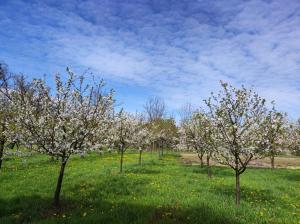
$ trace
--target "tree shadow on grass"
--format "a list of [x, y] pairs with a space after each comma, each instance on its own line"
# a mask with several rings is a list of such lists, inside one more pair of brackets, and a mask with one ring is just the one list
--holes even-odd
[[[207, 168], [205, 167], [196, 166], [198, 167], [193, 167], [192, 170], [193, 173], [203, 174], [207, 174]], [[185, 165], [189, 167], [191, 165]]]
[[288, 181], [292, 181], [299, 182], [300, 184], [300, 172], [298, 170], [293, 172], [289, 170], [289, 172], [284, 174], [285, 175], [282, 175], [279, 177], [287, 179]]
[[52, 198], [45, 198], [37, 195], [27, 196], [21, 196], [10, 199], [0, 199], [0, 223], [78, 223], [104, 223], [121, 224], [143, 223], [154, 224], [159, 223], [163, 224], [174, 223], [187, 223], [220, 224], [224, 223], [239, 224], [240, 222], [232, 213], [230, 214], [225, 208], [211, 207], [205, 204], [197, 204], [187, 207], [183, 207], [170, 203], [162, 206], [159, 202], [136, 200], [134, 198], [138, 199], [144, 195], [151, 180], [143, 176], [115, 174], [114, 175], [106, 176], [98, 180], [88, 180], [80, 182], [73, 186], [65, 186], [62, 192], [67, 192], [68, 198], [62, 194], [62, 206], [59, 210], [52, 207]]
[[234, 177], [234, 173], [232, 169], [225, 167], [217, 167], [215, 166], [212, 171], [213, 173], [213, 175], [220, 177]]
[[[212, 166], [211, 169], [212, 176], [221, 177], [234, 177], [233, 171], [229, 169], [224, 167], [220, 167]], [[193, 173], [206, 174], [207, 174], [208, 170], [207, 166], [200, 167], [200, 166], [195, 167], [193, 166], [189, 166], [194, 168], [192, 170]]]
[[[157, 160], [159, 159], [155, 160], [145, 161], [143, 164], [147, 166], [152, 166], [150, 167], [155, 166], [160, 166], [158, 167], [165, 166], [169, 166], [174, 164], [170, 163], [167, 163], [169, 162], [162, 160]], [[173, 162], [176, 164], [176, 161]]]
[[[241, 186], [241, 200], [243, 201], [255, 203], [260, 202], [268, 202], [272, 203], [274, 201], [278, 201], [279, 199], [273, 195], [272, 191], [268, 189], [258, 189], [252, 188], [245, 186]], [[218, 195], [222, 195], [227, 197], [230, 198], [234, 198], [235, 196], [235, 185], [233, 184], [232, 186], [226, 185], [218, 185], [211, 188], [210, 187], [210, 191]]]
[[34, 196], [12, 198], [4, 200], [0, 198], [1, 208], [0, 223], [38, 223], [42, 222], [53, 223], [102, 223], [121, 224], [144, 223], [152, 224], [161, 223], [165, 224], [172, 223], [187, 223], [220, 224], [224, 223], [239, 224], [240, 222], [235, 218], [228, 215], [225, 210], [218, 210], [202, 205], [195, 206], [187, 208], [180, 208], [173, 206], [168, 206], [158, 207], [155, 205], [148, 205], [130, 202], [117, 202], [113, 203], [109, 201], [96, 198], [92, 203], [86, 204], [79, 201], [64, 201], [61, 208], [57, 209], [52, 206], [50, 198], [43, 198], [33, 195]]
[[153, 169], [152, 167], [152, 169], [146, 168], [148, 167], [141, 165], [143, 166], [136, 166], [132, 168], [127, 169], [126, 172], [126, 173], [139, 174], [157, 174], [161, 173], [161, 171]]
[[43, 168], [44, 169], [46, 165], [47, 166], [57, 165], [59, 170], [59, 163], [56, 161], [52, 161], [49, 159], [44, 159], [40, 161], [37, 163], [36, 161], [32, 161], [29, 159], [25, 160], [27, 161], [16, 161], [13, 163], [8, 162], [4, 163], [4, 164], [3, 168], [5, 172], [11, 172], [24, 170], [33, 169], [39, 169]]
[[62, 199], [59, 207], [55, 207], [53, 204], [53, 198], [43, 197], [39, 195], [33, 195], [29, 196], [22, 196], [16, 197], [9, 199], [0, 199], [0, 223], [30, 223], [35, 220], [39, 220], [46, 219], [50, 217], [72, 211], [76, 207], [76, 203], [74, 201]]
[[135, 194], [136, 195], [142, 195], [147, 185], [149, 185], [150, 180], [148, 178], [133, 176], [127, 176], [132, 174], [131, 173], [127, 174], [113, 174], [109, 176], [105, 176], [99, 179], [99, 181], [89, 183], [88, 181], [80, 182], [75, 185], [71, 188], [67, 189], [74, 195], [83, 196], [82, 200], [84, 200], [84, 197], [92, 198], [97, 197], [101, 198], [106, 197], [110, 195], [121, 197], [122, 196], [127, 196]]

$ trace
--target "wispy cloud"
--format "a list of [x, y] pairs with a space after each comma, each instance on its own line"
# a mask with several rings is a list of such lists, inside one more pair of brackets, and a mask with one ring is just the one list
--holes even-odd
[[36, 1], [15, 0], [0, 3], [0, 41], [1, 45], [0, 58], [21, 70], [39, 73], [60, 70], [67, 65], [77, 68], [90, 67], [101, 74], [106, 79], [116, 83], [122, 94], [118, 97], [132, 110], [141, 105], [143, 100], [150, 95], [159, 95], [165, 98], [171, 110], [176, 110], [187, 101], [199, 105], [210, 92], [218, 89], [220, 79], [239, 85], [254, 86], [257, 91], [270, 100], [276, 100], [281, 110], [288, 111], [294, 118], [300, 115], [300, 1], [292, 0], [288, 3], [284, 0], [264, 1], [260, 0], [244, 1], [187, 1], [183, 0], [153, 1], [136, 0], [128, 1], [113, 0], [100, 2], [91, 0], [83, 1], [70, 0], [60, 1], [49, 0], [45, 1]]

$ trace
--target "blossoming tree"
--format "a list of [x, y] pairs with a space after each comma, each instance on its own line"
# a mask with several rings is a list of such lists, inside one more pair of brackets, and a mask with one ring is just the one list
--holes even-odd
[[142, 163], [142, 154], [145, 149], [151, 145], [150, 133], [148, 124], [142, 116], [139, 116], [137, 117], [138, 121], [138, 126], [136, 131], [134, 134], [134, 136], [133, 145], [138, 149], [139, 153], [139, 165], [143, 164]]
[[10, 75], [8, 74], [7, 67], [5, 64], [0, 64], [0, 168], [1, 170], [4, 153], [4, 150], [7, 140], [6, 132], [8, 123], [11, 113], [11, 103], [9, 95], [10, 95], [9, 90], [9, 83]]
[[109, 115], [113, 109], [113, 93], [103, 94], [103, 82], [87, 84], [82, 76], [77, 76], [67, 68], [68, 78], [64, 83], [60, 75], [56, 75], [55, 82], [56, 89], [51, 90], [43, 80], [34, 80], [32, 86], [34, 90], [34, 94], [30, 94], [17, 92], [14, 96], [15, 108], [18, 114], [15, 122], [21, 141], [26, 145], [41, 153], [60, 158], [60, 170], [54, 196], [54, 205], [58, 206], [60, 201], [60, 195], [65, 167], [71, 155], [76, 154], [81, 154], [98, 147], [100, 143], [105, 141], [105, 136], [98, 136], [99, 130], [105, 130], [110, 128], [107, 121]]
[[183, 136], [184, 140], [183, 141], [187, 148], [192, 149], [196, 151], [199, 158], [201, 167], [203, 167], [204, 161], [203, 163], [203, 158], [205, 153], [205, 149], [203, 144], [203, 140], [201, 137], [202, 132], [201, 127], [202, 129], [201, 120], [202, 116], [196, 113], [192, 113], [194, 114], [189, 118], [184, 121], [181, 126], [181, 132]]
[[265, 100], [251, 89], [247, 89], [243, 87], [239, 89], [228, 85], [227, 83], [221, 82], [222, 90], [216, 95], [212, 94], [210, 98], [205, 101], [209, 109], [209, 113], [216, 128], [219, 130], [217, 135], [219, 146], [214, 154], [220, 163], [227, 165], [235, 171], [236, 183], [236, 204], [240, 205], [240, 176], [246, 169], [250, 161], [254, 159], [264, 151], [263, 143], [263, 137], [261, 125], [266, 111], [265, 104]]
[[288, 143], [289, 144], [287, 144], [292, 153], [298, 156], [300, 156], [300, 118], [298, 121], [293, 124], [289, 130]]
[[217, 130], [213, 124], [213, 123], [210, 117], [205, 113], [198, 112], [196, 115], [197, 116], [199, 121], [198, 125], [200, 126], [199, 129], [201, 130], [199, 134], [200, 135], [200, 139], [198, 139], [202, 142], [202, 146], [206, 154], [207, 170], [208, 177], [211, 177], [212, 173], [211, 174], [210, 160], [212, 156], [213, 156], [218, 145], [217, 138]]
[[123, 164], [124, 154], [126, 150], [130, 147], [134, 145], [135, 141], [135, 136], [138, 130], [138, 125], [139, 123], [137, 118], [136, 120], [136, 117], [129, 113], [124, 112], [122, 108], [121, 110], [114, 118], [114, 125], [113, 129], [114, 143], [118, 148], [120, 153], [120, 173], [124, 172], [123, 171]]
[[272, 101], [273, 104], [272, 109], [268, 111], [268, 112], [263, 123], [262, 123], [264, 138], [263, 137], [266, 150], [266, 156], [270, 157], [271, 163], [271, 168], [274, 169], [274, 164], [275, 156], [277, 156], [282, 150], [286, 137], [286, 128], [287, 130], [286, 121], [286, 115], [282, 113], [277, 111], [273, 102]]
[[0, 63], [0, 170], [5, 156], [10, 156], [14, 155], [18, 156], [22, 155], [20, 151], [8, 151], [9, 149], [13, 149], [19, 146], [16, 136], [18, 136], [14, 129], [14, 117], [17, 115], [13, 109], [13, 100], [12, 95], [15, 91], [30, 92], [30, 86], [27, 84], [23, 75], [19, 75], [11, 74], [8, 70], [7, 65], [3, 63]]
[[203, 163], [203, 158], [206, 153], [207, 158], [207, 162], [208, 174], [209, 178], [211, 175], [210, 163], [210, 159], [212, 156], [216, 145], [215, 130], [210, 118], [206, 113], [198, 111], [194, 111], [190, 117], [185, 119], [181, 126], [181, 131], [183, 135], [184, 141], [183, 141], [187, 148], [191, 148], [195, 150], [200, 160], [201, 167], [203, 167], [204, 161]]

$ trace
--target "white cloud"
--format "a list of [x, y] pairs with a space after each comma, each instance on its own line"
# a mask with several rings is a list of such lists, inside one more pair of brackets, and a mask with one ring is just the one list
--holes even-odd
[[[7, 7], [0, 11], [0, 24], [6, 31], [11, 43], [22, 42], [19, 49], [28, 60], [39, 60], [42, 54], [45, 63], [63, 66], [74, 65], [81, 67], [90, 67], [97, 71], [107, 79], [143, 87], [165, 98], [171, 110], [176, 110], [188, 101], [198, 105], [212, 91], [217, 91], [218, 81], [222, 79], [236, 85], [254, 86], [261, 94], [270, 100], [275, 99], [280, 109], [288, 111], [293, 116], [300, 116], [300, 42], [300, 2], [291, 0], [288, 5], [285, 0], [267, 1], [260, 0], [244, 1], [216, 1], [208, 3], [207, 1], [176, 1], [171, 4], [164, 4], [160, 1], [151, 5], [141, 1], [101, 1], [101, 5], [95, 1], [63, 1], [63, 5], [58, 8], [56, 1], [49, 0], [47, 4], [41, 3], [30, 4], [20, 0], [16, 4], [20, 11], [12, 15]], [[9, 49], [4, 55], [9, 55], [14, 50]]]

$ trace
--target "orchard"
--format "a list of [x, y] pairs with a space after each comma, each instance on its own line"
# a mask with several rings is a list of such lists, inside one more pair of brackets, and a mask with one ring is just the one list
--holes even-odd
[[[43, 79], [29, 80], [23, 76], [10, 73], [6, 65], [1, 63], [0, 72], [0, 196], [0, 223], [55, 223], [59, 222], [72, 223], [196, 223], [297, 223], [300, 219], [299, 174], [300, 121], [292, 121], [285, 112], [277, 110], [275, 102], [268, 102], [252, 89], [244, 86], [236, 87], [221, 81], [219, 93], [213, 93], [206, 99], [202, 99], [203, 104], [194, 110], [190, 109], [180, 121], [168, 114], [163, 98], [154, 97], [149, 99], [140, 113], [131, 113], [120, 107], [115, 97], [115, 91], [107, 89], [104, 81], [75, 74], [69, 67], [65, 75], [55, 75], [54, 85], [50, 85]], [[290, 160], [294, 162], [293, 170], [285, 163]], [[263, 160], [268, 166], [256, 166]]]

